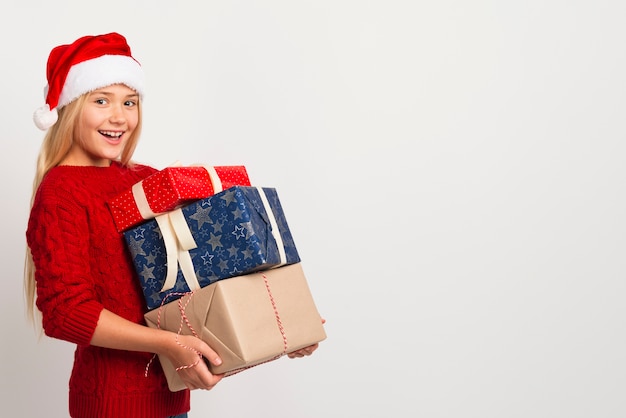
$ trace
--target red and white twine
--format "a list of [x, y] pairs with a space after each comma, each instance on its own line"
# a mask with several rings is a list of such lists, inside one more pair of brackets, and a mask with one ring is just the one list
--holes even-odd
[[[159, 308], [157, 316], [157, 329], [160, 329], [161, 323], [161, 313], [167, 298], [171, 296], [180, 296], [177, 303], [181, 315], [179, 327], [176, 336], [176, 343], [182, 347], [195, 352], [198, 356], [198, 360], [192, 364], [188, 365], [184, 365], [176, 368], [176, 371], [194, 367], [199, 363], [203, 356], [200, 352], [179, 342], [178, 337], [182, 334], [183, 326], [186, 325], [193, 335], [198, 338], [200, 338], [192, 326], [186, 314], [186, 308], [192, 298], [195, 291], [181, 293], [170, 293], [164, 298]], [[224, 376], [230, 376], [253, 367], [273, 361], [287, 354], [288, 346], [288, 340], [286, 334], [277, 306], [276, 302], [271, 291], [269, 281], [266, 275], [262, 274], [266, 290], [273, 309], [277, 325], [283, 341], [283, 351], [272, 358], [257, 364], [243, 367], [226, 372]], [[145, 375], [147, 378], [149, 367], [156, 357], [155, 353], [148, 363], [145, 369]]]
[[[182, 332], [183, 324], [186, 324], [194, 336], [198, 338], [198, 336], [189, 321], [186, 315], [185, 310], [193, 295], [194, 291], [182, 293], [173, 292], [167, 295], [162, 301], [157, 314], [157, 329], [161, 329], [161, 315], [163, 307], [167, 299], [171, 296], [180, 296], [177, 302], [177, 305], [181, 314], [181, 318], [178, 330], [176, 336], [176, 343], [182, 347], [194, 352], [198, 355], [198, 359], [193, 364], [176, 367], [176, 371], [194, 367], [198, 364], [203, 357], [201, 353], [193, 348], [180, 343], [179, 338]], [[158, 355], [154, 354], [146, 366], [144, 376], [147, 377], [150, 366], [156, 357]], [[185, 296], [189, 296], [184, 304], [183, 303]]]

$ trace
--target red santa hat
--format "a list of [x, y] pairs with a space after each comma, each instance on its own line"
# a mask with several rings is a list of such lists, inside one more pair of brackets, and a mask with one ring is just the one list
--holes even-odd
[[124, 37], [116, 32], [108, 34], [82, 37], [71, 44], [57, 46], [50, 53], [47, 64], [47, 84], [44, 89], [45, 105], [34, 112], [34, 122], [39, 129], [45, 130], [55, 124], [58, 118], [57, 110], [70, 103], [82, 95], [100, 88], [115, 84], [124, 84], [133, 89], [142, 97], [144, 92], [144, 79], [142, 67], [131, 55], [131, 50]]

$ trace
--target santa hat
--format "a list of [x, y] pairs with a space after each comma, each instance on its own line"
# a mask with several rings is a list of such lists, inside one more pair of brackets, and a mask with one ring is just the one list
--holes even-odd
[[71, 44], [57, 46], [50, 53], [47, 64], [47, 84], [44, 89], [45, 105], [35, 111], [34, 122], [39, 129], [45, 130], [55, 124], [58, 118], [57, 110], [70, 103], [82, 95], [100, 88], [115, 84], [124, 84], [133, 89], [142, 97], [144, 92], [144, 78], [141, 66], [131, 55], [131, 51], [124, 37], [116, 32], [102, 35], [82, 37]]

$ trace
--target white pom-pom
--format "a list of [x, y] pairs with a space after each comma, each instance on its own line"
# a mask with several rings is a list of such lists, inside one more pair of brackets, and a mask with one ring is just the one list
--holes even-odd
[[39, 108], [34, 112], [33, 119], [36, 126], [41, 130], [46, 130], [56, 123], [58, 119], [58, 114], [56, 108], [51, 111], [47, 103], [45, 106]]

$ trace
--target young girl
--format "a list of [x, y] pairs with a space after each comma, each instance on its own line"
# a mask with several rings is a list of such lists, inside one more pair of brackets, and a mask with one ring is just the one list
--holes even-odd
[[[34, 121], [40, 129], [47, 130], [38, 159], [31, 212], [26, 233], [28, 245], [25, 284], [30, 315], [35, 312], [35, 305], [41, 313], [43, 329], [46, 335], [76, 343], [74, 363], [69, 384], [69, 413], [73, 418], [145, 418], [186, 417], [190, 407], [190, 389], [212, 389], [224, 376], [211, 374], [201, 356], [218, 366], [221, 362], [217, 354], [203, 341], [193, 336], [177, 336], [173, 332], [145, 327], [143, 295], [122, 235], [117, 230], [105, 202], [157, 170], [131, 161], [141, 130], [141, 102], [144, 91], [143, 69], [133, 57], [125, 38], [116, 32], [103, 35], [82, 37], [71, 44], [58, 46], [51, 51], [47, 65], [46, 105], [35, 112]], [[189, 389], [170, 393], [159, 363], [154, 361], [146, 377], [145, 369], [154, 353], [167, 356], [175, 366], [181, 367], [179, 372]], [[317, 345], [289, 354], [291, 358], [309, 355], [316, 349]]]

